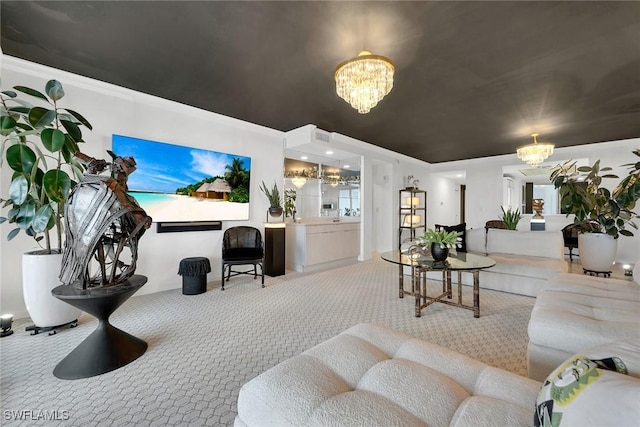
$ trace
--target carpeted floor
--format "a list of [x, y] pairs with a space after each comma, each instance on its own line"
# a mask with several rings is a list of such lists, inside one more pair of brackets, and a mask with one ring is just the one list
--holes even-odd
[[[287, 272], [285, 276], [265, 278], [266, 289], [247, 275], [233, 278], [223, 293], [217, 283], [210, 283], [208, 293], [194, 296], [183, 296], [180, 289], [130, 298], [111, 318], [112, 324], [146, 341], [150, 347], [142, 357], [121, 369], [88, 379], [60, 380], [52, 375], [53, 367], [95, 329], [98, 321], [84, 313], [77, 328], [62, 330], [52, 337], [45, 334], [33, 336], [23, 330], [26, 323], [14, 322], [15, 335], [0, 340], [2, 425], [51, 425], [53, 421], [41, 419], [54, 416], [64, 421], [59, 425], [82, 426], [221, 426], [232, 425], [236, 412], [237, 395], [242, 384], [272, 366], [317, 344], [360, 322], [371, 322], [388, 326], [467, 354], [486, 363], [526, 376], [527, 325], [535, 298], [481, 289], [481, 317], [475, 320], [471, 311], [439, 304], [425, 308], [421, 318], [414, 317], [414, 297], [398, 298], [396, 266], [376, 259], [366, 262], [311, 274]], [[465, 288], [469, 298], [472, 290]]]

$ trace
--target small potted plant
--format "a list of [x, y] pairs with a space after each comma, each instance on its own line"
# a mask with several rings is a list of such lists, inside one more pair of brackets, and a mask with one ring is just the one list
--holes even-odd
[[427, 229], [424, 234], [417, 239], [418, 245], [422, 247], [426, 252], [427, 249], [430, 251], [432, 256], [435, 261], [444, 261], [448, 256], [449, 250], [455, 248], [459, 240], [462, 233], [457, 231], [448, 232], [443, 229]]
[[519, 209], [513, 210], [510, 207], [505, 210], [503, 206], [501, 206], [502, 213], [502, 217], [500, 219], [504, 222], [506, 230], [516, 230], [518, 222], [522, 219], [522, 215], [520, 213]]
[[[623, 165], [629, 167], [629, 172], [611, 191], [602, 185], [604, 179], [620, 179], [617, 175], [609, 173], [611, 167], [601, 167], [599, 159], [591, 166], [576, 167], [575, 161], [566, 162], [553, 168], [550, 178], [561, 197], [560, 205], [565, 213], [575, 215], [574, 223], [580, 226], [578, 247], [583, 268], [588, 271], [599, 272], [608, 272], [615, 260], [617, 245], [617, 237], [634, 235], [627, 227], [638, 228], [634, 221], [639, 215], [633, 211], [640, 196], [640, 161]], [[640, 158], [640, 149], [635, 149], [632, 154]]]
[[281, 216], [283, 212], [282, 203], [279, 190], [275, 181], [272, 189], [270, 191], [266, 186], [263, 180], [260, 189], [265, 195], [269, 201], [270, 205], [269, 209], [269, 213], [272, 217], [276, 218]]
[[297, 195], [296, 190], [292, 188], [287, 188], [289, 189], [285, 189], [284, 211], [286, 217], [292, 217], [293, 221], [295, 222], [296, 209], [295, 204], [296, 199]]

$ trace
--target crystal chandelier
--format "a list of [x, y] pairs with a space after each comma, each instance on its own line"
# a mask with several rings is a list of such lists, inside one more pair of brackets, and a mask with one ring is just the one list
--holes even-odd
[[517, 154], [518, 158], [535, 168], [537, 167], [553, 153], [554, 148], [554, 144], [548, 143], [537, 143], [537, 137], [539, 134], [535, 133], [530, 135], [535, 139], [532, 144], [521, 146], [517, 148]]
[[294, 176], [291, 180], [293, 185], [297, 188], [299, 189], [305, 185], [306, 181], [307, 181], [305, 177], [298, 176]]
[[337, 94], [362, 114], [368, 113], [372, 108], [390, 92], [393, 86], [394, 65], [389, 59], [383, 56], [373, 54], [367, 50], [363, 50], [356, 57], [343, 62], [336, 67], [335, 76]]

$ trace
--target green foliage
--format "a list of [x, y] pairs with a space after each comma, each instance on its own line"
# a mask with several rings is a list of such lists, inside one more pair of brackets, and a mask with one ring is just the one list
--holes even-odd
[[285, 189], [285, 194], [284, 207], [285, 215], [288, 217], [293, 216], [295, 209], [295, 202], [297, 195], [296, 190], [292, 188], [288, 188], [290, 189]]
[[244, 187], [237, 187], [232, 190], [229, 194], [228, 199], [231, 202], [244, 203], [248, 203], [249, 201], [249, 191]]
[[454, 248], [459, 239], [462, 234], [461, 232], [455, 231], [448, 232], [443, 229], [427, 229], [424, 234], [417, 239], [418, 245], [425, 247], [429, 246], [433, 243], [440, 244], [441, 247], [446, 247], [450, 249]]
[[224, 176], [224, 178], [229, 184], [233, 188], [241, 187], [245, 187], [248, 192], [249, 175], [249, 171], [244, 168], [242, 160], [238, 158], [233, 158], [231, 165], [226, 165], [225, 168], [227, 171]]
[[[14, 91], [6, 90], [0, 94], [0, 133], [3, 137], [2, 148], [3, 155], [0, 159], [0, 167], [6, 163], [13, 172], [12, 178], [9, 188], [9, 199], [0, 199], [3, 208], [9, 208], [8, 213], [0, 218], [0, 223], [7, 221], [18, 226], [8, 233], [8, 240], [13, 239], [21, 230], [39, 242], [44, 238], [46, 251], [52, 251], [49, 232], [55, 228], [57, 239], [57, 246], [53, 250], [60, 250], [62, 242], [62, 227], [63, 209], [70, 191], [76, 183], [72, 177], [78, 180], [82, 177], [83, 166], [73, 158], [74, 154], [79, 151], [78, 144], [84, 142], [80, 126], [92, 129], [91, 124], [81, 115], [73, 110], [59, 107], [58, 103], [65, 95], [62, 85], [56, 79], [46, 82], [44, 94], [34, 89], [23, 86], [14, 86]], [[25, 100], [19, 99], [18, 92], [37, 98], [44, 106], [34, 106]]]
[[[603, 179], [619, 179], [617, 175], [602, 172], [609, 172], [611, 167], [600, 167], [600, 159], [591, 166], [576, 167], [575, 161], [569, 161], [552, 169], [550, 178], [554, 185], [559, 191], [561, 199], [560, 204], [564, 212], [575, 215], [574, 222], [591, 231], [605, 233], [617, 238], [621, 235], [628, 236], [633, 236], [632, 232], [625, 227], [629, 226], [638, 229], [633, 219], [640, 217], [633, 211], [640, 196], [640, 161], [623, 165], [630, 169], [628, 175], [621, 180], [612, 191], [602, 186]], [[635, 149], [632, 154], [640, 158], [640, 149]]]
[[524, 217], [520, 213], [519, 209], [513, 210], [509, 207], [506, 211], [502, 205], [501, 207], [502, 213], [502, 217], [499, 218], [504, 222], [506, 229], [511, 230], [516, 230], [518, 222]]
[[281, 207], [282, 201], [280, 196], [279, 190], [275, 181], [272, 190], [269, 190], [263, 180], [260, 189], [265, 195], [268, 199], [271, 207]]

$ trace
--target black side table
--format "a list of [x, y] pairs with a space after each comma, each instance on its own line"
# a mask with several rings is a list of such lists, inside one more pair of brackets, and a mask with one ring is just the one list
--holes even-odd
[[272, 277], [283, 275], [285, 274], [285, 255], [286, 233], [286, 225], [283, 221], [282, 223], [265, 223], [265, 236], [264, 259], [264, 273]]
[[178, 274], [183, 277], [183, 282], [182, 293], [185, 295], [196, 295], [206, 292], [207, 277], [207, 273], [211, 272], [211, 268], [209, 259], [205, 257], [191, 257], [180, 260]]
[[115, 370], [139, 358], [147, 349], [146, 342], [113, 326], [109, 322], [109, 316], [131, 296], [147, 282], [147, 277], [140, 275], [134, 275], [120, 285], [103, 288], [80, 289], [74, 285], [61, 285], [52, 289], [52, 295], [57, 298], [94, 316], [100, 321], [97, 328], [56, 366], [53, 372], [56, 377], [62, 379], [78, 379], [91, 377]]

